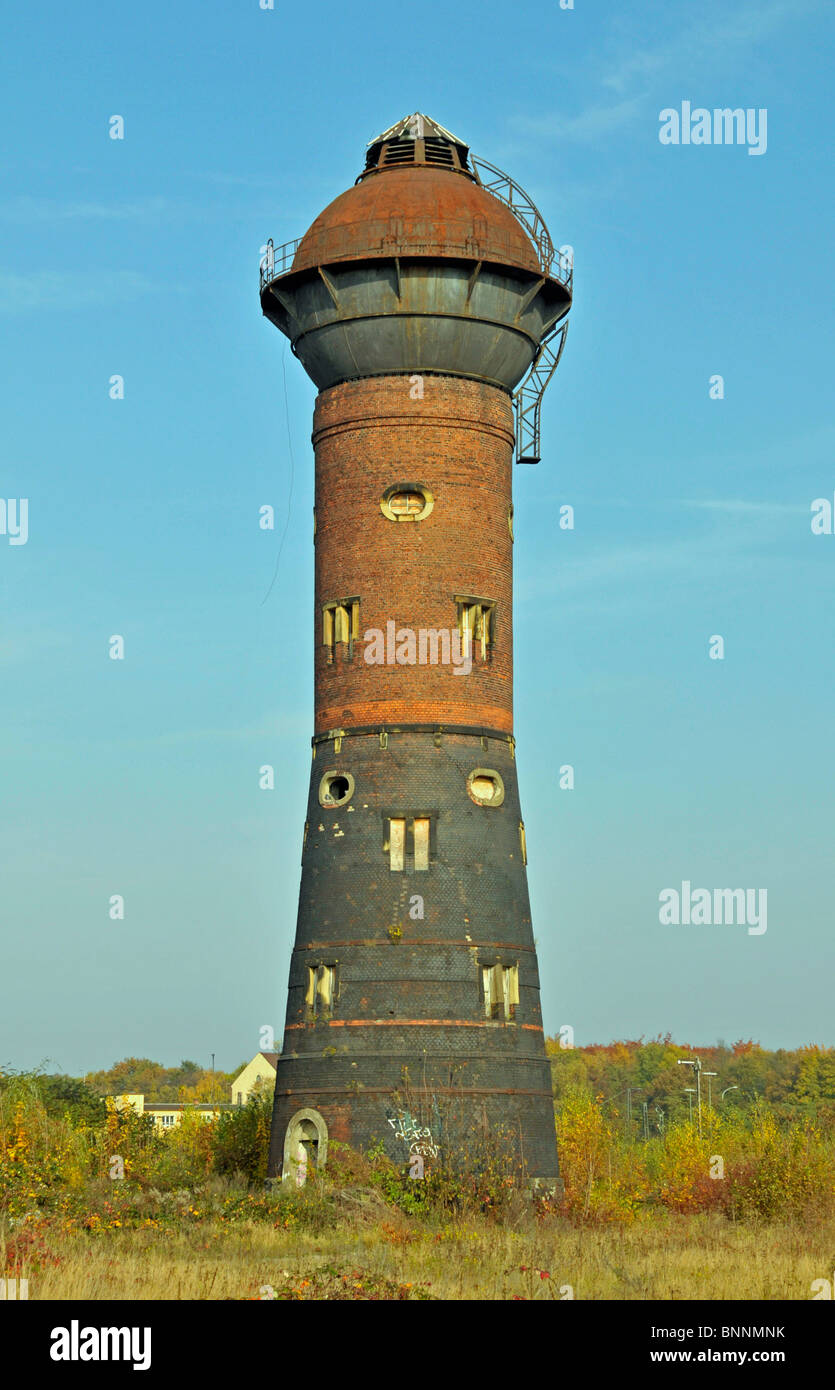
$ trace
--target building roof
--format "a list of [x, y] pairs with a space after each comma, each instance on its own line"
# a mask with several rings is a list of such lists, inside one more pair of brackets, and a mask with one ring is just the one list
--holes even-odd
[[255, 1063], [262, 1058], [273, 1070], [277, 1070], [277, 1065], [280, 1054], [277, 1052], [267, 1052], [263, 1051], [256, 1054], [241, 1070], [233, 1079], [232, 1084], [233, 1086], [242, 1075]]
[[156, 1102], [144, 1102], [144, 1112], [155, 1111], [176, 1111], [188, 1108], [203, 1110], [218, 1110], [224, 1103], [219, 1101], [211, 1102], [203, 1102], [160, 1101]]

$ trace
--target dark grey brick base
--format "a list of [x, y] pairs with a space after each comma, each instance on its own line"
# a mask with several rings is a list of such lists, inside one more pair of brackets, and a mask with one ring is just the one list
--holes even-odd
[[[552, 1181], [558, 1176], [549, 1068], [544, 1049], [538, 975], [520, 833], [520, 813], [515, 761], [507, 738], [424, 732], [390, 732], [384, 747], [378, 734], [346, 735], [337, 753], [333, 740], [317, 744], [311, 778], [296, 941], [291, 963], [285, 1036], [278, 1066], [269, 1173], [281, 1173], [286, 1127], [299, 1108], [315, 1109], [324, 1118], [330, 1137], [364, 1149], [381, 1139], [392, 1159], [405, 1162], [415, 1141], [440, 1150], [450, 1159], [486, 1144], [510, 1164], [522, 1160], [530, 1176]], [[389, 816], [431, 818], [430, 868], [416, 871], [409, 854], [404, 871], [391, 871], [386, 845]], [[512, 1022], [485, 1016], [481, 969], [497, 962], [518, 967], [519, 999]], [[309, 1021], [305, 1001], [310, 966], [335, 966], [339, 990], [329, 1015]], [[477, 805], [467, 792], [467, 775], [478, 767], [497, 771], [504, 785], [504, 802], [496, 807]], [[355, 790], [347, 805], [323, 808], [318, 795], [322, 775], [334, 771], [352, 774]]]

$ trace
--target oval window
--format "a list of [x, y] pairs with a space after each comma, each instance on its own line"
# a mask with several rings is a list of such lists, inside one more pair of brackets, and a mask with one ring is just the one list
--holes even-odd
[[398, 483], [386, 489], [380, 503], [383, 514], [389, 519], [397, 522], [420, 521], [430, 514], [434, 505], [434, 498], [428, 488], [418, 483]]
[[424, 509], [425, 500], [422, 493], [411, 491], [394, 492], [389, 500], [389, 507], [396, 517], [407, 516], [413, 516]]
[[504, 799], [504, 784], [499, 773], [491, 769], [477, 768], [470, 773], [467, 779], [467, 791], [473, 801], [480, 805], [496, 807], [502, 804]]
[[320, 805], [324, 807], [336, 807], [344, 804], [352, 797], [355, 787], [354, 777], [349, 773], [333, 771], [325, 774], [320, 781], [319, 792]]

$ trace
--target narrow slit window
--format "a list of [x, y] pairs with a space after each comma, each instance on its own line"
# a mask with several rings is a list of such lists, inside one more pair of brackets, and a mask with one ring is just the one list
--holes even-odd
[[489, 1018], [494, 1018], [498, 1016], [498, 989], [499, 983], [498, 978], [499, 966], [485, 967], [482, 972], [483, 976], [484, 1004], [485, 1015]]
[[495, 604], [491, 601], [468, 596], [455, 596], [458, 612], [458, 629], [460, 636], [463, 655], [479, 655], [482, 661], [488, 660], [491, 654], [494, 635], [494, 616]]
[[387, 834], [383, 842], [383, 851], [389, 855], [390, 870], [395, 871], [428, 871], [430, 864], [431, 834], [429, 815], [415, 817], [394, 817], [388, 819]]
[[518, 966], [503, 967], [502, 975], [504, 1015], [506, 1019], [513, 1019], [519, 1002], [518, 979]]
[[347, 598], [330, 602], [323, 606], [323, 644], [328, 650], [328, 661], [332, 662], [336, 645], [342, 643], [347, 647], [347, 655], [350, 660], [353, 655], [353, 645], [359, 635], [359, 598]]
[[428, 818], [415, 818], [414, 823], [414, 870], [429, 870], [429, 833], [430, 823]]
[[390, 868], [393, 871], [403, 871], [405, 862], [405, 832], [406, 824], [405, 819], [390, 819], [389, 828]]
[[484, 1010], [486, 1018], [514, 1020], [519, 1002], [518, 981], [518, 965], [504, 966], [498, 963], [492, 966], [482, 968]]
[[342, 642], [345, 643], [349, 640], [350, 622], [348, 608], [344, 605], [339, 604], [334, 608], [334, 644]]
[[336, 966], [321, 964], [308, 967], [308, 978], [305, 999], [308, 1020], [329, 1016], [332, 1012], [336, 993]]

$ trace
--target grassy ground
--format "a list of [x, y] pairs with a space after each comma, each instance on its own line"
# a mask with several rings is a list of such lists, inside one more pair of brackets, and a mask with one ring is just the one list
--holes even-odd
[[483, 1222], [437, 1225], [400, 1219], [385, 1209], [319, 1232], [274, 1229], [258, 1222], [229, 1226], [206, 1222], [191, 1230], [109, 1230], [98, 1232], [44, 1233], [51, 1259], [29, 1270], [29, 1299], [253, 1299], [265, 1297], [308, 1298], [558, 1299], [573, 1296], [579, 1299], [644, 1300], [734, 1299], [809, 1300], [812, 1281], [832, 1271], [835, 1246], [835, 1222], [804, 1231], [780, 1226], [733, 1225], [718, 1216], [668, 1216], [622, 1228], [578, 1228], [557, 1217], [513, 1229]]

